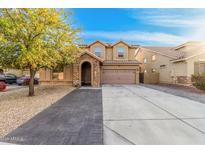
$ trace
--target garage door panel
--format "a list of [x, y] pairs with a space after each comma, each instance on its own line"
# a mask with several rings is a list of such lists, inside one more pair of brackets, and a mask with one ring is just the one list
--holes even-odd
[[135, 82], [135, 76], [136, 70], [119, 70], [115, 69], [117, 70], [103, 70], [102, 73], [102, 83], [105, 84], [134, 84]]

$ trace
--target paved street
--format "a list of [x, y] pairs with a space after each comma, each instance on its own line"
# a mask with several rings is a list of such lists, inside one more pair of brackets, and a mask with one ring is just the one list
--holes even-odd
[[103, 106], [104, 128], [104, 144], [205, 144], [205, 104], [200, 103], [196, 101], [162, 92], [157, 90], [152, 89], [141, 86], [131, 85], [103, 85]]

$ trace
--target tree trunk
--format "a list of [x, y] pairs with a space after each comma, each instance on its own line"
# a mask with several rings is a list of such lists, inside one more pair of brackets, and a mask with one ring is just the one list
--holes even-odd
[[36, 71], [30, 68], [30, 76], [29, 89], [29, 96], [34, 96], [34, 79]]

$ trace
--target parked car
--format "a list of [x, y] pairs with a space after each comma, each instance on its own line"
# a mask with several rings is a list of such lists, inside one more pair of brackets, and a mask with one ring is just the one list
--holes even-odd
[[2, 82], [6, 83], [5, 75], [2, 73], [0, 75], [0, 82]]
[[[19, 78], [16, 80], [16, 83], [19, 85], [29, 85], [30, 79], [30, 77], [28, 76], [24, 76]], [[34, 84], [39, 84], [39, 78], [34, 78]]]
[[4, 81], [0, 81], [0, 91], [4, 91], [6, 88], [6, 83]]
[[0, 73], [0, 91], [4, 91], [6, 88], [6, 84], [5, 75], [2, 73]]
[[12, 84], [16, 83], [17, 77], [16, 75], [12, 74], [5, 74], [5, 77], [6, 83], [11, 84]]

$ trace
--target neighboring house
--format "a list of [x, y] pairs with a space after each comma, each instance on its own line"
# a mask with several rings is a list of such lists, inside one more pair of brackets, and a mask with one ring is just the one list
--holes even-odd
[[14, 75], [18, 76], [18, 77], [23, 75], [23, 71], [18, 69], [8, 68], [10, 69], [3, 69], [3, 72], [6, 73], [14, 74]]
[[177, 47], [154, 47], [146, 46], [130, 45], [125, 42], [121, 41], [117, 42], [113, 44], [105, 43], [100, 41], [96, 41], [92, 43], [87, 45], [79, 45], [82, 51], [74, 64], [69, 66], [61, 67], [60, 66], [53, 70], [45, 69], [47, 68], [39, 70], [40, 80], [41, 84], [67, 84], [77, 86], [86, 85], [90, 85], [96, 87], [100, 86], [102, 84], [128, 84], [149, 83], [173, 83], [177, 84], [181, 83], [183, 84], [190, 83], [190, 79], [192, 74], [197, 73], [201, 73], [205, 72], [205, 55], [204, 44], [199, 42], [189, 42]]
[[[141, 65], [144, 75], [144, 83], [176, 83], [176, 76], [174, 76], [175, 69], [174, 71], [173, 67], [173, 63], [172, 60], [176, 59], [182, 55], [183, 55], [183, 52], [177, 51], [172, 47], [159, 47], [143, 46], [140, 51], [138, 55], [138, 57], [139, 61], [143, 63], [143, 65]], [[182, 72], [185, 70], [181, 69], [179, 70]]]
[[175, 70], [174, 75], [175, 76], [177, 76], [177, 82], [180, 83], [190, 83], [191, 81], [191, 75], [194, 74], [204, 74], [205, 72], [205, 42], [188, 42], [186, 43], [181, 45], [175, 48], [174, 49], [179, 52], [183, 53], [181, 56], [173, 60], [172, 59], [173, 67], [172, 69]]
[[[18, 77], [25, 76], [29, 76], [30, 74], [28, 69], [23, 70], [11, 68], [7, 68], [9, 69], [3, 69], [3, 73], [9, 74], [13, 74], [17, 76]], [[39, 73], [37, 72], [35, 76], [35, 77], [39, 78]]]

